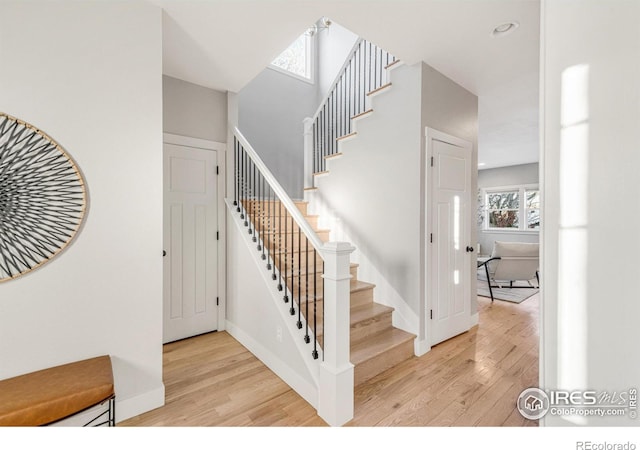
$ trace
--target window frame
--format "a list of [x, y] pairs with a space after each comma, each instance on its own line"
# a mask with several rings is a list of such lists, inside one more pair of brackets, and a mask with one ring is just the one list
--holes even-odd
[[[520, 185], [513, 185], [481, 188], [481, 193], [483, 217], [482, 231], [492, 233], [520, 233], [537, 234], [540, 230], [540, 226], [537, 228], [528, 228], [528, 212], [534, 210], [540, 210], [540, 208], [527, 208], [526, 192], [535, 190], [539, 191], [539, 184], [522, 184]], [[490, 214], [491, 210], [488, 207], [488, 195], [498, 193], [507, 193], [509, 192], [517, 192], [519, 205], [518, 210], [518, 227], [509, 228], [495, 227], [490, 227]]]
[[[315, 42], [316, 34], [310, 34], [305, 32], [296, 38], [296, 40], [303, 36], [306, 38], [305, 48], [307, 53], [307, 70], [309, 74], [308, 78], [295, 73], [273, 64], [273, 62], [269, 63], [268, 68], [275, 71], [292, 77], [310, 84], [315, 84]], [[280, 54], [273, 59], [275, 60]]]

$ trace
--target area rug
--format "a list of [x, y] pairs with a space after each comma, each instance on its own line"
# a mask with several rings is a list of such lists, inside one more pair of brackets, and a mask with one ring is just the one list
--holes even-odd
[[[506, 283], [503, 288], [493, 288], [493, 296], [495, 300], [501, 300], [516, 303], [520, 303], [523, 301], [539, 292], [539, 288], [518, 288], [510, 289], [508, 283]], [[484, 267], [479, 269], [477, 275], [477, 295], [489, 298], [491, 298], [491, 295], [488, 286]], [[514, 283], [515, 286], [528, 286], [528, 283], [519, 281]], [[537, 285], [536, 280], [532, 280], [533, 286]]]

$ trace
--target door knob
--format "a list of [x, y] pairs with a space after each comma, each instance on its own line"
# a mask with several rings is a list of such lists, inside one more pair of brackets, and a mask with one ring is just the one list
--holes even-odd
[[164, 257], [165, 257], [167, 253], [166, 254], [166, 250], [163, 250], [162, 255]]
[[467, 252], [473, 252], [474, 250], [474, 248], [469, 246], [467, 246], [466, 249]]

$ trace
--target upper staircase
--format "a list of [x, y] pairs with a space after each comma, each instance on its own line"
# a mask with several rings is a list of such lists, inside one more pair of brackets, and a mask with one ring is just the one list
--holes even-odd
[[[315, 337], [321, 348], [323, 344], [323, 296], [321, 290], [323, 270], [322, 261], [317, 254], [314, 261], [313, 248], [309, 248], [306, 240], [300, 236], [299, 228], [292, 221], [288, 212], [277, 201], [248, 200], [244, 206], [264, 239], [267, 251], [272, 255], [277, 269], [286, 281], [293, 280], [288, 285], [293, 287], [294, 301], [303, 318], [308, 319], [315, 299], [316, 315]], [[414, 355], [414, 340], [416, 336], [394, 327], [392, 323], [392, 313], [394, 309], [374, 301], [375, 285], [358, 279], [358, 264], [352, 263], [350, 269], [352, 278], [350, 284], [350, 339], [351, 361], [355, 368], [354, 382], [356, 386], [372, 378], [402, 361]], [[296, 206], [322, 241], [326, 243], [329, 239], [330, 230], [318, 228], [318, 216], [307, 214], [308, 202], [296, 201]], [[288, 228], [285, 234], [277, 232], [283, 229], [285, 222]], [[312, 295], [315, 285], [316, 295]]]

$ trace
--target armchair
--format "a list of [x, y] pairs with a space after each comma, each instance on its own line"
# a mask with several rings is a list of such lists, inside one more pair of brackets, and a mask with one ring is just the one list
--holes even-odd
[[[493, 292], [492, 288], [502, 288], [501, 283], [509, 282], [509, 288], [526, 288], [539, 287], [539, 243], [533, 243], [505, 242], [495, 241], [491, 257], [478, 263], [478, 267], [484, 266], [492, 302], [494, 301]], [[526, 281], [529, 286], [513, 286], [513, 281]], [[531, 282], [532, 278], [536, 278], [538, 286], [534, 286]]]

